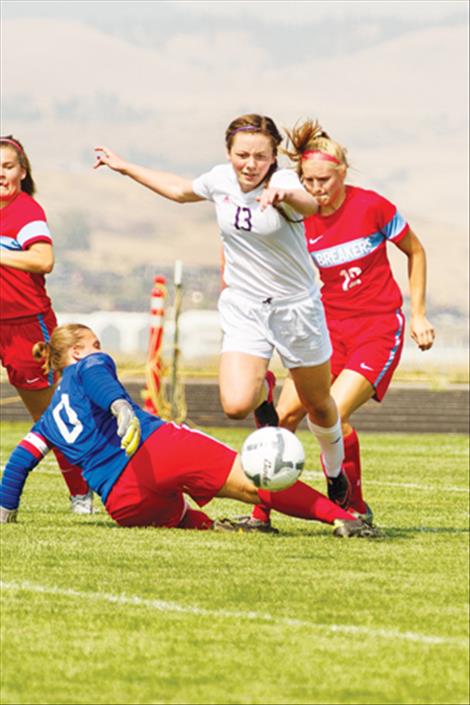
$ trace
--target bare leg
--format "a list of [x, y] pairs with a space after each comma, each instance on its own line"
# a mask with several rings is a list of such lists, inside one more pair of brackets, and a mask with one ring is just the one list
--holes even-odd
[[343, 427], [343, 434], [346, 435], [351, 432], [352, 428], [349, 422], [350, 416], [373, 396], [374, 392], [374, 388], [367, 379], [360, 374], [352, 370], [344, 369], [334, 381], [331, 389], [331, 393], [337, 404]]
[[330, 363], [329, 361], [321, 365], [310, 367], [304, 367], [292, 369], [290, 373], [300, 400], [312, 422], [319, 426], [327, 428], [332, 426], [338, 421], [338, 414], [335, 402], [330, 393], [331, 375]]
[[[336, 403], [343, 427], [343, 432], [345, 436], [352, 430], [348, 419], [352, 414], [372, 397], [374, 393], [374, 388], [366, 378], [354, 371], [345, 369], [340, 373], [331, 386], [331, 395]], [[278, 413], [281, 426], [290, 430], [295, 431], [307, 412], [301, 401], [293, 380], [290, 376], [285, 379], [280, 397], [276, 408]]]
[[282, 389], [276, 408], [279, 418], [279, 425], [295, 433], [298, 426], [305, 416], [307, 412], [300, 399], [291, 376], [287, 376], [284, 382]]
[[34, 421], [37, 421], [49, 404], [54, 391], [54, 387], [49, 387], [41, 390], [29, 390], [16, 388], [17, 392]]
[[243, 353], [235, 352], [226, 352], [221, 355], [219, 370], [219, 382], [222, 407], [229, 418], [238, 419], [243, 419], [258, 406], [263, 399], [265, 374], [270, 360]]
[[258, 504], [260, 500], [256, 486], [247, 478], [243, 471], [239, 454], [237, 456], [228, 477], [224, 485], [216, 496], [229, 498], [251, 504]]
[[272, 508], [287, 515], [308, 520], [315, 520], [334, 525], [337, 521], [344, 522], [352, 522], [354, 532], [359, 528], [352, 515], [305, 483], [298, 481], [288, 488], [277, 492], [272, 492], [265, 490], [258, 490], [248, 478], [244, 475], [239, 456], [237, 456], [225, 484], [216, 496], [225, 497], [252, 504], [258, 504], [262, 502], [269, 510]]

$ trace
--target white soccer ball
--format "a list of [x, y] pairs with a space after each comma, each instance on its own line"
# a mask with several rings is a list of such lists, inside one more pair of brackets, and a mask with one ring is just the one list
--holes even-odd
[[255, 431], [246, 438], [241, 451], [241, 463], [246, 476], [259, 488], [276, 491], [289, 487], [297, 481], [304, 467], [305, 459], [304, 449], [298, 438], [291, 432], [284, 428], [272, 427], [264, 427]]

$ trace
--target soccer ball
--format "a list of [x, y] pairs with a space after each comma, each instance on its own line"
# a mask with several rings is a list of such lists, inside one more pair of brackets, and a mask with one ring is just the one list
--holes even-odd
[[284, 489], [292, 485], [299, 477], [304, 467], [305, 458], [304, 449], [298, 438], [291, 432], [283, 428], [273, 427], [264, 427], [255, 431], [246, 438], [241, 451], [241, 463], [246, 476], [259, 488], [275, 491]]

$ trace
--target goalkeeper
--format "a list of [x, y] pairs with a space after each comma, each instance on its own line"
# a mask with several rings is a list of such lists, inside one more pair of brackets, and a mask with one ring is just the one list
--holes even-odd
[[82, 324], [69, 324], [55, 328], [48, 343], [37, 343], [33, 349], [33, 356], [41, 362], [45, 371], [52, 369], [60, 374], [61, 378], [48, 408], [12, 453], [5, 468], [0, 487], [0, 523], [15, 522], [23, 486], [29, 473], [52, 447], [58, 448], [73, 463], [80, 466], [87, 483], [101, 498], [109, 514], [120, 526], [160, 526], [198, 529], [239, 530], [238, 524], [227, 519], [213, 522], [204, 512], [189, 507], [184, 495], [188, 495], [201, 507], [217, 496], [254, 504], [261, 503], [288, 515], [333, 524], [335, 536], [374, 536], [374, 529], [344, 510], [317, 491], [301, 482], [279, 492], [258, 490], [244, 474], [239, 457], [233, 449], [201, 432], [163, 420], [140, 409], [132, 400], [118, 379], [112, 358], [100, 350], [100, 342], [92, 330]]

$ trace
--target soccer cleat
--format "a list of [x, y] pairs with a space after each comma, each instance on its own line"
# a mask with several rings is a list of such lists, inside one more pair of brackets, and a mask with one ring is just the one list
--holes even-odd
[[233, 519], [238, 522], [242, 525], [248, 526], [250, 531], [254, 530], [263, 533], [267, 533], [278, 534], [279, 530], [272, 526], [270, 520], [264, 521], [251, 516], [246, 515], [244, 516], [238, 516]]
[[358, 511], [351, 507], [347, 508], [348, 513], [352, 514], [355, 518], [360, 519], [365, 523], [372, 526], [373, 522], [374, 515], [372, 510], [369, 505], [365, 502], [366, 511], [362, 513]]
[[367, 524], [360, 519], [355, 519], [351, 520], [345, 519], [336, 519], [334, 522], [334, 527], [333, 535], [337, 537], [347, 538], [351, 537], [368, 538], [376, 538], [381, 537], [381, 533], [377, 528]]
[[264, 522], [248, 517], [241, 517], [236, 519], [224, 518], [215, 520], [213, 524], [213, 530], [221, 532], [252, 533], [250, 532], [261, 533], [279, 534], [278, 530], [271, 526], [270, 522]]
[[276, 377], [272, 371], [268, 370], [266, 373], [265, 377], [268, 387], [268, 392], [267, 399], [258, 406], [254, 411], [255, 422], [258, 429], [259, 428], [270, 426], [279, 426], [279, 418], [274, 405], [274, 391], [276, 383]]
[[349, 481], [345, 473], [342, 470], [337, 477], [327, 477], [327, 482], [328, 498], [333, 502], [344, 509], [348, 507], [351, 496], [351, 489]]
[[72, 495], [70, 498], [71, 504], [71, 511], [76, 514], [82, 515], [94, 513], [93, 504], [93, 493], [91, 489], [85, 494]]

